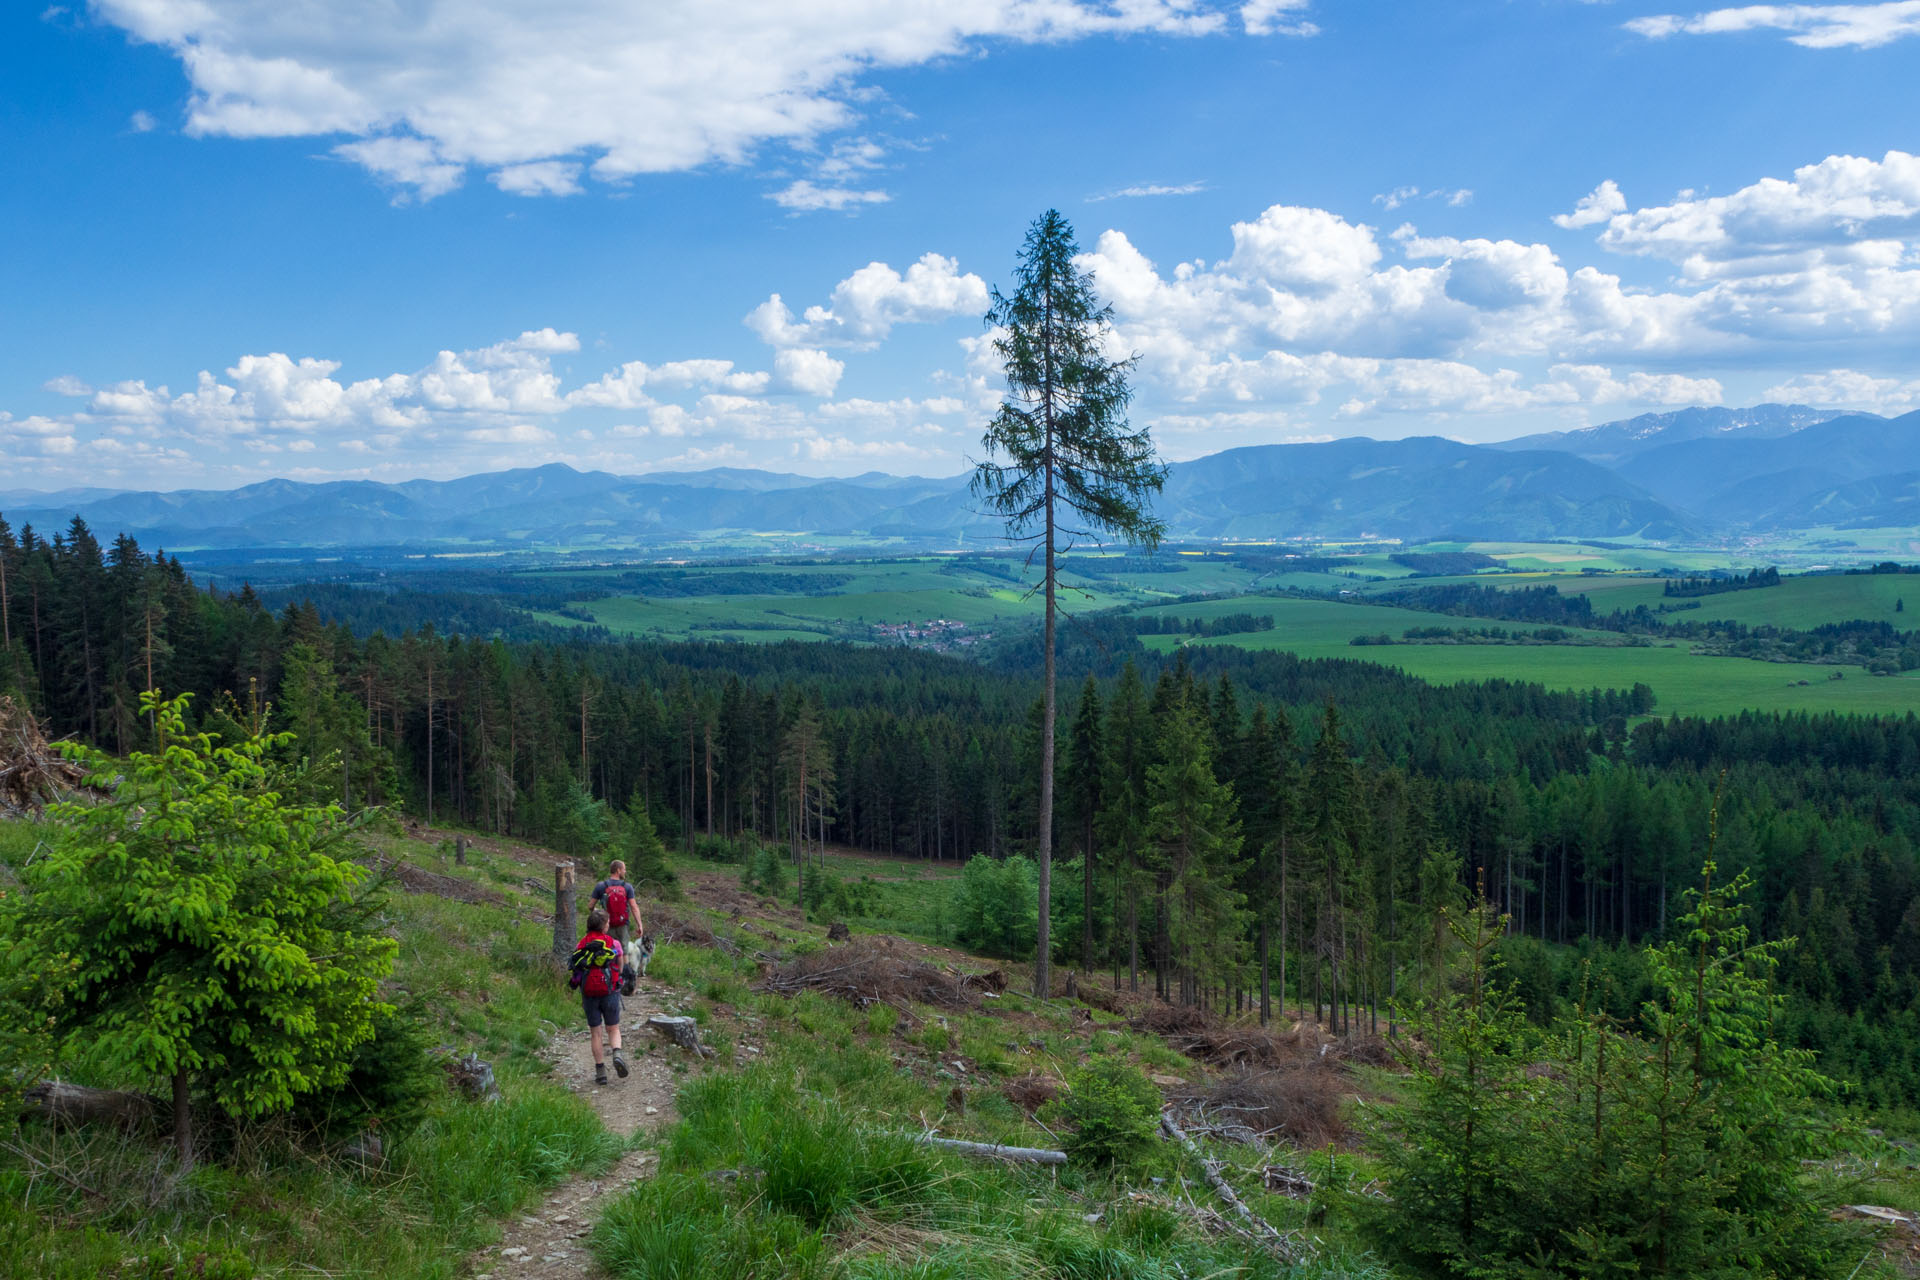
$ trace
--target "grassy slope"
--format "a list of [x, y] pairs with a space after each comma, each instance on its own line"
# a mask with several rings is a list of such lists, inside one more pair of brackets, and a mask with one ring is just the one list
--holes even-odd
[[[476, 1106], [444, 1094], [420, 1130], [390, 1142], [388, 1168], [371, 1174], [295, 1147], [273, 1126], [262, 1126], [226, 1155], [182, 1176], [163, 1148], [109, 1134], [61, 1135], [29, 1125], [0, 1157], [0, 1275], [64, 1280], [150, 1273], [120, 1270], [124, 1259], [154, 1257], [158, 1267], [234, 1253], [254, 1262], [263, 1274], [344, 1274], [443, 1280], [462, 1274], [464, 1253], [498, 1237], [497, 1219], [526, 1206], [546, 1187], [580, 1170], [609, 1164], [619, 1148], [586, 1105], [550, 1078], [539, 1054], [545, 1027], [570, 1019], [576, 1011], [546, 958], [551, 932], [518, 903], [497, 906], [394, 893], [387, 918], [402, 944], [392, 991], [415, 993], [439, 1013], [438, 1036], [453, 1053], [472, 1051], [493, 1062], [504, 1099], [496, 1106]], [[508, 888], [524, 878], [515, 863], [478, 853], [465, 878]], [[0, 864], [18, 863], [40, 834], [25, 824], [0, 821]], [[121, 1087], [133, 1085], [109, 1058], [71, 1073], [86, 1082]], [[35, 1172], [33, 1160], [54, 1165], [104, 1199]], [[409, 845], [407, 859], [453, 873], [432, 847]]]

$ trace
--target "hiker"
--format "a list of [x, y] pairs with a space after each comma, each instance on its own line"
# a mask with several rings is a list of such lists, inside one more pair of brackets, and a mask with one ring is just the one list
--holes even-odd
[[620, 1027], [621, 1003], [622, 946], [607, 930], [609, 923], [606, 911], [596, 906], [588, 914], [586, 932], [571, 956], [569, 985], [580, 991], [589, 1031], [590, 1047], [595, 1066], [595, 1084], [608, 1084], [606, 1063], [600, 1030], [603, 1026], [614, 1069], [624, 1079], [630, 1071], [622, 1056]]
[[[651, 949], [644, 945], [644, 929], [639, 915], [634, 887], [625, 880], [626, 864], [620, 859], [610, 863], [609, 877], [598, 882], [592, 891], [591, 900], [604, 908], [609, 923], [611, 936], [622, 944], [624, 969], [644, 973]], [[636, 946], [633, 940], [637, 935], [643, 939], [641, 946]], [[626, 993], [631, 994], [630, 983]]]

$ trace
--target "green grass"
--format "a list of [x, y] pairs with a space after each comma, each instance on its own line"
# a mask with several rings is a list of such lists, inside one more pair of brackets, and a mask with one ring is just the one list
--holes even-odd
[[[620, 1280], [778, 1275], [856, 1280], [950, 1277], [1118, 1280], [1123, 1277], [1383, 1277], [1385, 1270], [1335, 1243], [1318, 1261], [1289, 1272], [1266, 1255], [1200, 1230], [1139, 1168], [1110, 1176], [1070, 1166], [1060, 1171], [969, 1161], [911, 1141], [929, 1124], [949, 1135], [1032, 1145], [1054, 1141], [977, 1073], [956, 1074], [940, 1062], [948, 1037], [931, 1010], [915, 1012], [916, 1031], [809, 992], [797, 998], [759, 997], [753, 1033], [767, 1055], [739, 1074], [704, 1076], [681, 1090], [681, 1121], [664, 1146], [660, 1174], [603, 1209], [591, 1244], [603, 1265]], [[980, 1038], [1009, 1039], [1012, 1027], [1002, 1018], [973, 1014], [959, 1020], [961, 1045]], [[1269, 1203], [1250, 1187], [1250, 1171], [1229, 1169], [1273, 1220], [1295, 1226], [1303, 1210], [1290, 1202]]]
[[[1616, 647], [1404, 644], [1376, 647], [1350, 645], [1353, 636], [1385, 633], [1397, 637], [1409, 626], [1503, 627], [1510, 631], [1540, 630], [1538, 625], [1445, 616], [1391, 607], [1310, 599], [1258, 598], [1211, 601], [1142, 611], [1200, 618], [1248, 611], [1275, 618], [1274, 630], [1185, 642], [1292, 652], [1304, 657], [1371, 661], [1441, 685], [1502, 677], [1537, 682], [1554, 689], [1626, 688], [1641, 682], [1655, 690], [1657, 714], [1730, 715], [1745, 710], [1900, 714], [1920, 711], [1920, 673], [1875, 678], [1860, 667], [1762, 662], [1748, 659], [1693, 655], [1684, 646]], [[1829, 602], [1877, 598], [1858, 586], [1828, 587], [1824, 584], [1916, 583], [1919, 579], [1860, 577], [1789, 580], [1820, 584]], [[1649, 588], [1646, 579], [1619, 579], [1596, 586], [1595, 607], [1613, 608], [1612, 591]], [[1785, 586], [1707, 598], [1706, 604], [1753, 608], [1744, 598], [1789, 592]], [[1142, 636], [1142, 643], [1163, 653], [1181, 644], [1184, 636]], [[1606, 632], [1576, 632], [1602, 641], [1617, 638]], [[1678, 615], [1689, 619], [1707, 611], [1703, 609]]]

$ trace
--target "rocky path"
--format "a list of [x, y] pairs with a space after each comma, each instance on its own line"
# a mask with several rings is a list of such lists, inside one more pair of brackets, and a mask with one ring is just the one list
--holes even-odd
[[[629, 1151], [611, 1168], [594, 1176], [578, 1176], [551, 1191], [537, 1210], [509, 1221], [501, 1244], [479, 1252], [469, 1260], [474, 1280], [581, 1280], [601, 1274], [586, 1246], [598, 1203], [655, 1172], [658, 1153], [652, 1150]], [[673, 1101], [677, 1082], [669, 1064], [682, 1051], [658, 1042], [642, 1053], [651, 1035], [644, 1030], [645, 1018], [661, 1011], [659, 989], [644, 979], [635, 995], [623, 1001], [623, 1032], [631, 1075], [623, 1080], [610, 1070], [610, 1084], [596, 1087], [585, 1025], [556, 1039], [549, 1050], [561, 1080], [590, 1102], [608, 1129], [624, 1139], [668, 1125], [675, 1119]]]

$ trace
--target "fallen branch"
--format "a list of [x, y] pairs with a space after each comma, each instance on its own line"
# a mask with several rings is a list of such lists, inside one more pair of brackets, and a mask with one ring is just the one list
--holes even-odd
[[1177, 1142], [1187, 1154], [1193, 1157], [1211, 1186], [1220, 1199], [1240, 1217], [1250, 1232], [1283, 1260], [1291, 1264], [1303, 1260], [1304, 1250], [1292, 1233], [1282, 1233], [1253, 1212], [1244, 1204], [1219, 1172], [1219, 1163], [1204, 1158], [1195, 1144], [1174, 1120], [1170, 1112], [1162, 1112], [1160, 1124], [1161, 1130], [1168, 1139]]
[[1009, 1146], [943, 1138], [923, 1134], [914, 1139], [921, 1143], [981, 1158], [1053, 1165], [1067, 1164], [1067, 1155], [1064, 1151]]
[[146, 1123], [155, 1115], [154, 1100], [145, 1094], [93, 1088], [56, 1080], [47, 1080], [29, 1087], [22, 1096], [22, 1114], [49, 1120], [76, 1123], [109, 1123], [133, 1129]]

